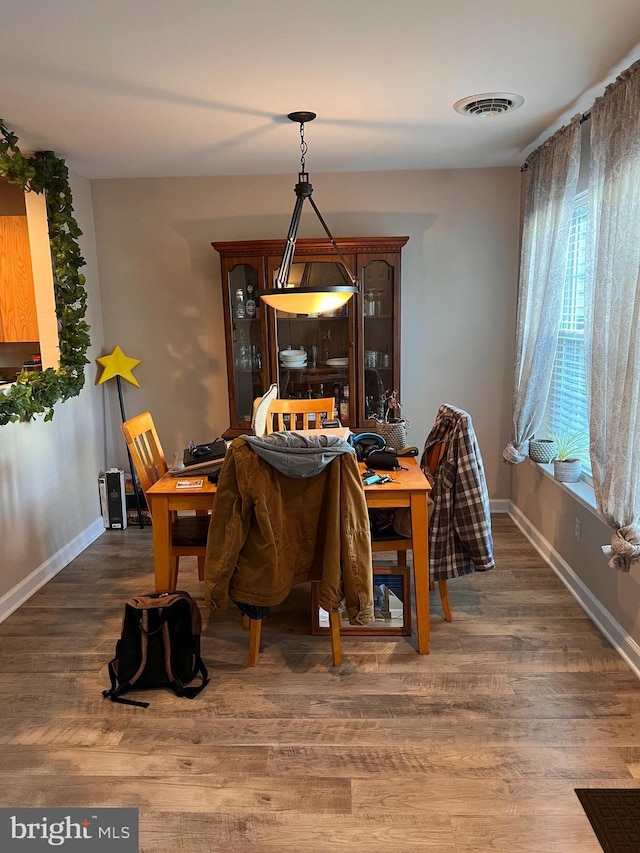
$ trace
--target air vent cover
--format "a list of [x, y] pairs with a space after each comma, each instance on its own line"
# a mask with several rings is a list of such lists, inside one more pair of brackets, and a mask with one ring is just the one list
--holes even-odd
[[521, 106], [524, 102], [524, 98], [520, 95], [513, 93], [496, 92], [475, 95], [467, 97], [458, 101], [453, 105], [455, 110], [464, 115], [477, 116], [497, 116], [514, 110]]

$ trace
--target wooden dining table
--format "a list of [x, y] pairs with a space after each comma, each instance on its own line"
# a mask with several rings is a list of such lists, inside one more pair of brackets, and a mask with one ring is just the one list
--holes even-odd
[[[427, 498], [430, 485], [415, 458], [405, 456], [399, 460], [404, 469], [391, 472], [392, 482], [364, 487], [368, 509], [385, 509], [406, 507], [410, 509], [412, 540], [414, 592], [417, 629], [417, 650], [419, 654], [429, 654], [430, 640], [428, 527]], [[216, 486], [208, 481], [206, 475], [183, 476], [177, 477], [168, 472], [147, 490], [146, 496], [152, 519], [155, 583], [157, 592], [170, 590], [171, 564], [171, 514], [175, 511], [211, 510], [215, 498]], [[203, 483], [197, 486], [182, 488], [177, 485], [186, 480]]]

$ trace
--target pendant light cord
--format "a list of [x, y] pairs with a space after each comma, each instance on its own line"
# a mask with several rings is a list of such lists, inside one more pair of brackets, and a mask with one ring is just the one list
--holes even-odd
[[300, 145], [301, 157], [300, 161], [301, 165], [301, 170], [299, 174], [299, 180], [308, 180], [308, 175], [305, 168], [305, 160], [306, 154], [308, 150], [308, 146], [305, 140], [304, 133], [304, 122], [300, 122]]
[[[352, 285], [359, 286], [355, 276], [351, 271], [343, 254], [337, 244], [332, 234], [309, 192], [307, 198], [317, 216], [342, 264], [343, 267]], [[304, 134], [304, 122], [300, 122], [300, 132], [301, 170], [299, 174], [299, 181], [308, 183], [309, 176], [306, 170], [306, 162], [305, 160], [308, 149]]]
[[[308, 199], [328, 238], [339, 259], [343, 274], [350, 281], [350, 285], [344, 286], [326, 287], [328, 291], [358, 292], [358, 280], [350, 269], [345, 258], [311, 196], [313, 189], [306, 171], [306, 155], [308, 148], [304, 133], [304, 121], [316, 119], [316, 114], [308, 111], [300, 111], [288, 114], [288, 118], [299, 123], [300, 143], [301, 156], [300, 161], [301, 170], [298, 175], [298, 182], [294, 188], [296, 199], [293, 211], [280, 265], [273, 290], [268, 289], [261, 294], [261, 298], [268, 302], [267, 296], [277, 295], [277, 291], [288, 289], [288, 284], [290, 269], [295, 249], [298, 227], [304, 201]], [[302, 289], [313, 291], [306, 283]]]

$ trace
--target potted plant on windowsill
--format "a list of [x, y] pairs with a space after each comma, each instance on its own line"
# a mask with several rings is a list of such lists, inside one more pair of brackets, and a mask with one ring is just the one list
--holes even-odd
[[556, 454], [554, 460], [554, 478], [562, 482], [577, 482], [581, 479], [582, 463], [587, 457], [588, 451], [588, 434], [583, 430], [572, 431], [566, 430], [561, 432], [553, 432], [551, 436], [556, 446]]
[[540, 463], [550, 463], [556, 457], [556, 445], [553, 438], [536, 438], [534, 437], [529, 440], [529, 456], [532, 461]]

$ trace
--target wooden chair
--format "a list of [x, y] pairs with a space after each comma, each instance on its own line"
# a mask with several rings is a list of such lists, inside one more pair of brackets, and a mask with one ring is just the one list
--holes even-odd
[[[243, 616], [243, 628], [250, 630], [249, 643], [248, 666], [256, 666], [258, 662], [260, 645], [262, 620], [258, 619], [251, 619], [247, 616]], [[340, 612], [329, 612], [330, 626], [330, 633], [332, 657], [333, 666], [340, 666], [342, 662], [340, 631]]]
[[[382, 538], [372, 540], [372, 552], [376, 553], [388, 551], [396, 551], [398, 567], [407, 567], [407, 559], [406, 552], [414, 547], [411, 538], [398, 537], [396, 538]], [[447, 443], [443, 442], [436, 445], [430, 450], [427, 460], [427, 468], [430, 474], [435, 475], [437, 467], [446, 451]], [[445, 621], [452, 622], [452, 613], [449, 600], [446, 580], [438, 580], [438, 587]], [[430, 580], [430, 589], [435, 589], [435, 583]]]
[[269, 407], [267, 416], [266, 429], [267, 434], [277, 431], [319, 429], [323, 418], [332, 418], [335, 406], [335, 399], [331, 398], [307, 399], [273, 399]]
[[[287, 429], [293, 430], [297, 427], [301, 429], [319, 428], [322, 416], [332, 417], [335, 404], [334, 398], [326, 398], [307, 400], [287, 399], [283, 400], [277, 399], [277, 385], [272, 384], [267, 392], [261, 397], [256, 398], [253, 403], [252, 426], [255, 435], [260, 436]], [[262, 620], [252, 619], [245, 615], [242, 619], [243, 627], [250, 632], [248, 662], [248, 666], [256, 666], [258, 662], [261, 634]], [[340, 633], [340, 613], [330, 613], [330, 630], [333, 665], [338, 666], [342, 663]], [[267, 404], [266, 417], [259, 413]], [[310, 423], [309, 416], [315, 414], [315, 420]], [[289, 420], [285, 422], [285, 415], [289, 415]], [[276, 429], [274, 429], [274, 415], [276, 420]], [[291, 427], [291, 416], [295, 419]]]
[[[122, 429], [140, 485], [145, 493], [169, 469], [150, 412], [145, 412], [122, 423]], [[198, 560], [198, 578], [204, 581], [204, 563], [209, 523], [209, 513], [200, 512], [194, 516], [179, 516], [175, 512], [171, 520], [172, 540], [171, 556], [174, 560], [171, 589], [176, 589], [177, 583], [179, 558], [183, 556], [196, 556]]]
[[[308, 399], [307, 400], [271, 398], [267, 412], [265, 427], [266, 435], [278, 431], [294, 431], [298, 429], [305, 430], [319, 428], [323, 417], [332, 418], [336, 401], [332, 398]], [[257, 666], [259, 655], [262, 620], [252, 619], [243, 615], [243, 627], [250, 631], [248, 666]], [[332, 656], [334, 666], [338, 666], [342, 663], [340, 632], [340, 613], [329, 613]], [[254, 423], [256, 419], [257, 407], [267, 395], [254, 401]], [[274, 386], [267, 393], [273, 395]], [[314, 416], [312, 421], [310, 415]]]
[[[435, 477], [438, 465], [444, 456], [447, 448], [447, 442], [443, 441], [433, 446], [428, 453], [426, 461], [426, 466], [429, 473]], [[448, 594], [447, 580], [438, 580], [438, 587], [445, 621], [452, 622], [452, 614]], [[430, 589], [434, 589], [435, 585], [435, 581], [430, 581]]]

